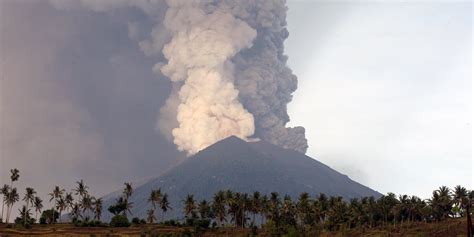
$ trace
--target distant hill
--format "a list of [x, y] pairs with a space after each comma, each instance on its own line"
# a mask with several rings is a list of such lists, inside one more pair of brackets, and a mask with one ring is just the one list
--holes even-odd
[[[165, 218], [178, 218], [182, 216], [182, 201], [187, 194], [194, 194], [196, 201], [204, 199], [210, 200], [216, 191], [229, 189], [234, 191], [251, 193], [258, 190], [265, 195], [275, 191], [283, 195], [287, 194], [296, 199], [301, 192], [307, 192], [314, 197], [320, 193], [342, 196], [346, 199], [357, 197], [370, 196], [379, 197], [381, 194], [352, 180], [347, 176], [336, 171], [316, 160], [296, 151], [284, 149], [263, 141], [255, 142], [246, 142], [233, 136], [216, 143], [201, 151], [162, 175], [134, 188], [134, 192], [131, 198], [133, 203], [132, 216], [146, 217], [146, 210], [152, 206], [147, 201], [151, 190], [159, 188], [168, 194], [173, 209], [166, 214]], [[119, 192], [105, 196], [104, 209], [111, 205]], [[107, 220], [111, 218], [111, 214], [104, 210], [103, 218]]]

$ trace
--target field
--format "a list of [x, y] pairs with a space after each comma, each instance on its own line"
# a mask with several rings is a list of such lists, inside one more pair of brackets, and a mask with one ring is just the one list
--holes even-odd
[[[76, 227], [71, 224], [33, 225], [31, 229], [25, 229], [17, 227], [12, 227], [8, 228], [6, 224], [0, 224], [0, 236], [4, 237], [11, 236], [66, 236], [89, 237], [114, 236], [118, 237], [127, 236], [207, 236], [252, 236], [252, 229], [228, 228], [210, 229], [204, 232], [195, 232], [194, 228], [178, 227], [167, 227], [156, 224], [133, 225], [127, 228], [97, 227]], [[418, 223], [399, 225], [392, 225], [370, 229], [366, 228], [358, 228], [345, 231], [331, 232], [321, 232], [319, 236], [329, 237], [344, 236], [371, 236], [375, 237], [394, 236], [411, 236], [415, 237], [432, 236], [446, 237], [453, 236], [466, 236], [466, 223], [465, 219], [452, 219], [438, 223]], [[272, 235], [264, 230], [257, 230], [257, 236], [270, 236]], [[290, 235], [294, 237], [300, 235]]]

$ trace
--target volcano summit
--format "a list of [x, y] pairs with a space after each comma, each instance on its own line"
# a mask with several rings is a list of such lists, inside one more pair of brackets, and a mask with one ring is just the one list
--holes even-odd
[[[163, 218], [174, 218], [182, 216], [183, 201], [187, 194], [194, 194], [195, 199], [199, 201], [203, 199], [210, 200], [216, 191], [229, 189], [233, 191], [249, 193], [256, 191], [266, 194], [277, 191], [281, 195], [289, 194], [293, 199], [303, 192], [307, 192], [313, 196], [323, 193], [327, 195], [341, 196], [346, 199], [367, 196], [380, 196], [381, 194], [352, 180], [347, 176], [334, 170], [320, 162], [294, 150], [284, 149], [264, 141], [252, 142], [246, 142], [234, 136], [231, 136], [212, 145], [196, 154], [177, 166], [162, 175], [136, 187], [130, 200], [134, 203], [132, 211], [133, 216], [146, 217], [146, 211], [151, 205], [147, 200], [151, 190], [161, 188], [162, 192], [168, 193], [172, 209]], [[120, 192], [116, 192], [104, 197], [106, 207], [112, 204]], [[110, 219], [110, 213], [104, 213], [106, 219]]]

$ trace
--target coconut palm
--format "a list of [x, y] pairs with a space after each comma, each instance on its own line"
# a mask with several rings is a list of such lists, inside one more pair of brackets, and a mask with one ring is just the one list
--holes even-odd
[[123, 214], [126, 216], [127, 216], [127, 210], [131, 215], [131, 210], [133, 206], [133, 203], [128, 201], [131, 196], [132, 196], [133, 192], [132, 184], [130, 182], [126, 182], [124, 183], [125, 187], [123, 191], [124, 199], [125, 209]]
[[19, 201], [19, 195], [16, 188], [13, 188], [8, 192], [6, 201], [7, 207], [7, 217], [6, 222], [9, 223], [10, 214], [14, 204], [15, 203], [18, 201]]
[[152, 202], [151, 203], [154, 209], [156, 209], [156, 205], [160, 203], [161, 201], [162, 196], [161, 189], [155, 189], [157, 190], [152, 190], [148, 199], [148, 202]]
[[211, 213], [211, 209], [209, 204], [206, 200], [202, 200], [198, 205], [198, 209], [199, 215], [201, 219], [206, 219], [210, 217]]
[[296, 209], [294, 204], [290, 196], [289, 195], [285, 195], [281, 206], [281, 221], [282, 221], [287, 224], [294, 226], [296, 225], [296, 218], [295, 213], [296, 215]]
[[184, 213], [186, 218], [193, 218], [196, 216], [195, 209], [196, 211], [196, 206], [194, 198], [194, 195], [192, 195], [188, 194], [187, 197], [183, 201], [185, 206], [184, 207]]
[[253, 215], [252, 221], [252, 225], [255, 225], [255, 218], [258, 213], [260, 213], [261, 209], [261, 196], [260, 192], [257, 191], [253, 193], [251, 200], [251, 204], [250, 211]]
[[103, 203], [102, 198], [95, 199], [94, 197], [93, 207], [94, 211], [94, 219], [100, 221], [101, 216], [103, 207]]
[[1, 193], [3, 197], [2, 200], [2, 209], [0, 218], [3, 222], [5, 219], [3, 218], [4, 210], [4, 205], [6, 201], [8, 192], [9, 192], [10, 186], [9, 187], [6, 183], [0, 190], [0, 195]]
[[300, 194], [298, 201], [296, 205], [296, 211], [299, 223], [305, 230], [305, 226], [311, 224], [311, 201], [308, 193], [306, 192]]
[[226, 200], [228, 208], [228, 213], [232, 216], [231, 221], [235, 222], [234, 223], [235, 227], [238, 227], [240, 223], [241, 218], [238, 217], [240, 217], [240, 213], [241, 208], [240, 206], [241, 194], [237, 192], [236, 193], [232, 193], [228, 191], [226, 193]]
[[85, 194], [81, 200], [80, 203], [80, 207], [83, 214], [88, 215], [86, 216], [83, 215], [83, 218], [88, 218], [89, 216], [86, 212], [90, 210], [90, 211], [94, 210], [92, 209], [93, 203], [93, 196], [92, 198], [89, 194]]
[[[29, 210], [29, 204], [33, 205], [34, 204], [34, 200], [36, 192], [33, 188], [29, 187], [27, 187], [25, 193], [25, 194], [22, 200], [24, 200], [26, 203], [26, 209]], [[24, 225], [26, 225], [26, 216], [24, 216]]]
[[10, 179], [11, 177], [11, 183], [10, 187], [14, 188], [13, 187], [13, 182], [17, 181], [18, 180], [20, 176], [19, 174], [19, 170], [15, 168], [10, 170], [11, 174]]
[[154, 211], [154, 209], [150, 209], [148, 210], [147, 211], [147, 219], [148, 223], [154, 223], [156, 221], [156, 217]]
[[457, 185], [454, 189], [454, 194], [453, 199], [455, 204], [461, 208], [461, 216], [465, 215], [467, 220], [468, 225], [467, 226], [467, 232], [468, 236], [472, 236], [472, 222], [470, 212], [471, 204], [471, 200], [468, 193], [467, 189], [459, 185]]
[[82, 218], [81, 212], [80, 208], [81, 208], [79, 203], [74, 203], [72, 207], [71, 208], [71, 213], [70, 211], [69, 216], [73, 219], [77, 220], [78, 218]]
[[37, 216], [39, 212], [40, 214], [43, 207], [43, 203], [42, 205], [43, 202], [41, 198], [37, 196], [36, 195], [33, 203], [33, 205], [35, 209], [35, 217], [36, 221], [38, 219]]
[[75, 194], [80, 196], [81, 197], [86, 196], [84, 195], [88, 194], [88, 190], [87, 192], [88, 186], [85, 185], [82, 179], [80, 181], [76, 181], [77, 186], [78, 187], [73, 190], [74, 192], [75, 190]]
[[[54, 203], [57, 203], [58, 199], [62, 198], [62, 196], [65, 191], [65, 190], [60, 188], [59, 186], [55, 186], [55, 187], [52, 192], [48, 194], [50, 197], [49, 203], [50, 201], [51, 203], [54, 199]], [[53, 214], [56, 206], [56, 205], [53, 204], [51, 208], [53, 211], [52, 210]]]
[[61, 215], [64, 210], [66, 210], [67, 206], [68, 206], [65, 200], [61, 195], [56, 201], [56, 209], [58, 210], [59, 214], [59, 222], [61, 222], [61, 216], [63, 215]]
[[131, 196], [133, 192], [132, 184], [130, 182], [126, 182], [124, 183], [125, 187], [123, 191], [124, 196], [127, 201]]
[[269, 205], [269, 214], [268, 218], [274, 222], [277, 223], [279, 219], [280, 215], [280, 208], [281, 202], [279, 198], [279, 194], [275, 192], [273, 192], [270, 194]]
[[166, 193], [164, 193], [160, 201], [160, 207], [162, 211], [163, 215], [163, 218], [164, 216], [169, 209], [172, 209], [168, 200], [168, 194]]
[[160, 203], [162, 198], [162, 195], [160, 187], [159, 189], [153, 190], [151, 190], [148, 200], [149, 203], [150, 201], [154, 210], [154, 214], [156, 211], [156, 205]]
[[23, 205], [21, 209], [19, 209], [20, 214], [19, 218], [23, 219], [24, 221], [24, 225], [29, 224], [31, 222], [32, 222], [30, 210], [24, 205]]
[[71, 192], [65, 194], [65, 198], [64, 198], [67, 205], [66, 210], [67, 211], [69, 211], [69, 208], [72, 208], [74, 204], [74, 200], [73, 196]]
[[212, 209], [219, 225], [220, 226], [222, 225], [223, 221], [226, 221], [226, 216], [225, 199], [225, 195], [223, 191], [218, 191], [218, 192], [214, 194], [212, 205]]

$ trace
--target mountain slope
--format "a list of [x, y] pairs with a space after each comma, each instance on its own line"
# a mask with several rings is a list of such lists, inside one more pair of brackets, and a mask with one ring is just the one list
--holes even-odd
[[[210, 200], [216, 191], [229, 189], [234, 191], [250, 193], [256, 191], [266, 194], [275, 191], [283, 195], [287, 194], [295, 198], [302, 192], [307, 192], [313, 196], [322, 193], [342, 196], [347, 199], [355, 197], [370, 196], [381, 196], [377, 192], [354, 181], [323, 164], [301, 153], [291, 150], [284, 149], [263, 141], [248, 143], [236, 137], [230, 137], [212, 145], [191, 157], [181, 164], [162, 175], [142, 185], [135, 188], [131, 201], [133, 202], [132, 216], [146, 217], [146, 210], [152, 206], [147, 201], [151, 190], [159, 188], [164, 192], [168, 193], [173, 210], [166, 214], [165, 218], [173, 218], [182, 216], [182, 201], [187, 194], [194, 194], [196, 200], [206, 199]], [[104, 207], [108, 207], [114, 201], [113, 197], [105, 200]], [[110, 219], [110, 213], [104, 213], [104, 219]]]

